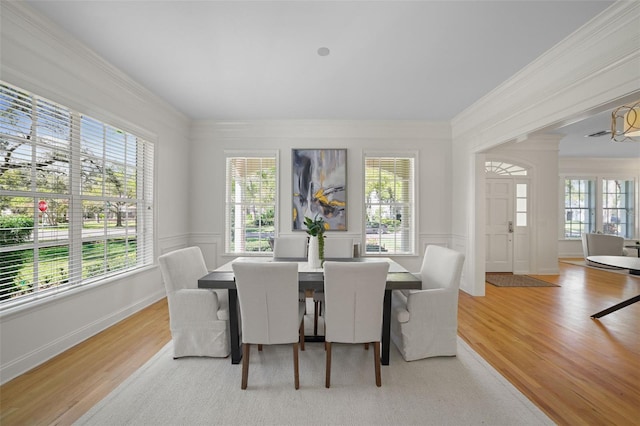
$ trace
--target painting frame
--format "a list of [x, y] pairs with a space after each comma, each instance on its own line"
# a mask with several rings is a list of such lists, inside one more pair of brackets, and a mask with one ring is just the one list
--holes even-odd
[[316, 217], [324, 219], [327, 225], [327, 231], [347, 231], [347, 148], [325, 148], [321, 149], [296, 148], [292, 150], [292, 231], [306, 231], [303, 218], [308, 217], [313, 219]]

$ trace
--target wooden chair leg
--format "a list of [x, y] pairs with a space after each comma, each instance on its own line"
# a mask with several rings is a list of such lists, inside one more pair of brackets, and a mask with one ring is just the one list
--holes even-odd
[[262, 344], [258, 344], [258, 351], [262, 351], [263, 350], [263, 346]]
[[318, 322], [319, 314], [318, 309], [319, 311], [319, 306], [320, 302], [314, 302], [314, 336], [317, 336], [318, 332]]
[[299, 338], [300, 348], [303, 352], [305, 349], [305, 344], [304, 325], [304, 319], [303, 317], [299, 330]]
[[293, 346], [294, 368], [294, 385], [296, 390], [300, 389], [299, 388], [299, 366], [298, 347], [298, 343], [294, 343]]
[[241, 389], [244, 390], [247, 388], [248, 376], [249, 364], [250, 348], [250, 344], [246, 343], [243, 343], [243, 348], [242, 371], [242, 376]]
[[326, 374], [325, 387], [330, 389], [331, 362], [331, 342], [325, 342], [326, 358]]
[[378, 342], [380, 341], [374, 342], [374, 359], [375, 369], [376, 385], [377, 387], [381, 387], [380, 354], [380, 342]]
[[369, 343], [364, 343], [364, 346], [365, 350], [369, 350]]
[[[327, 349], [327, 343], [325, 339], [325, 343], [324, 348], [326, 352]], [[325, 324], [325, 337], [326, 335], [326, 322]]]

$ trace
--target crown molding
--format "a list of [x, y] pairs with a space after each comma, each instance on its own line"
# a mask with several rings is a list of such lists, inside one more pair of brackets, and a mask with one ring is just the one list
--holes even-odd
[[606, 175], [633, 175], [640, 178], [640, 167], [636, 158], [606, 158], [584, 157], [559, 157], [559, 166], [561, 174], [566, 175], [581, 173], [589, 173], [593, 174], [594, 170], [606, 171]]
[[[2, 79], [38, 93], [38, 94], [90, 114], [96, 112], [102, 116], [111, 114], [94, 104], [82, 100], [83, 88], [99, 93], [100, 98], [111, 99], [118, 103], [134, 108], [141, 106], [148, 108], [152, 106], [163, 114], [188, 124], [188, 118], [155, 94], [112, 65], [50, 20], [40, 14], [24, 2], [8, 2], [2, 1], [0, 5], [1, 35], [3, 42], [2, 69]], [[71, 90], [58, 90], [59, 80], [74, 81], [74, 87], [78, 92], [69, 94]], [[46, 67], [46, 73], [42, 69], [43, 63]], [[95, 84], [100, 80], [105, 84]]]
[[640, 47], [637, 41], [640, 37], [640, 2], [617, 2], [492, 91], [457, 116], [452, 121], [453, 143], [465, 145], [476, 151], [509, 141], [562, 122], [594, 108], [604, 109], [614, 101], [639, 93], [638, 74], [640, 67]]

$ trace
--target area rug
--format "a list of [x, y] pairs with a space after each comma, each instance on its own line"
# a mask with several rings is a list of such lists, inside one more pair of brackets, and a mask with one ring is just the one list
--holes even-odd
[[241, 365], [231, 365], [230, 359], [194, 358], [171, 359], [172, 347], [170, 343], [110, 394], [78, 420], [77, 425], [253, 425], [307, 425], [547, 425], [553, 422], [464, 342], [458, 338], [458, 356], [432, 358], [405, 363], [394, 346], [391, 351], [390, 366], [382, 366], [382, 387], [375, 386], [372, 352], [361, 345], [334, 345], [332, 360], [332, 380], [330, 390], [324, 387], [325, 355], [322, 343], [308, 343], [305, 351], [300, 353], [300, 390], [294, 390], [291, 346], [285, 345], [264, 347], [262, 353], [252, 349], [247, 391], [240, 389]]
[[516, 275], [508, 273], [486, 273], [486, 282], [499, 287], [558, 287], [558, 285], [541, 280], [525, 275]]

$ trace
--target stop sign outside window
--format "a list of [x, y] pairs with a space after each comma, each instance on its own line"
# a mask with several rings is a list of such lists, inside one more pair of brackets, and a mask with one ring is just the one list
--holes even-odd
[[38, 207], [41, 212], [45, 212], [47, 210], [48, 206], [46, 202], [47, 201], [41, 200], [38, 205]]

